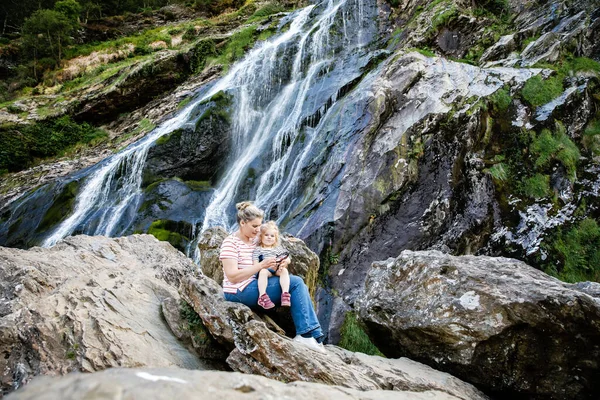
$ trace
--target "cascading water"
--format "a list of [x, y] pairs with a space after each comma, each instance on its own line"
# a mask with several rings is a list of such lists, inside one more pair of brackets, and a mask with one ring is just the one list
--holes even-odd
[[[195, 210], [195, 214], [186, 216], [187, 221], [193, 223], [192, 239], [205, 228], [216, 225], [231, 228], [234, 203], [243, 199], [254, 198], [257, 204], [266, 209], [270, 217], [283, 220], [297, 204], [300, 191], [299, 178], [319, 143], [320, 124], [334, 103], [348, 91], [347, 86], [364, 74], [363, 70], [371, 58], [372, 44], [376, 36], [376, 5], [372, 0], [328, 0], [297, 11], [281, 20], [280, 26], [288, 29], [257, 46], [242, 60], [232, 66], [229, 73], [210, 87], [203, 88], [189, 105], [137, 143], [72, 178], [82, 182], [70, 214], [46, 234], [41, 246], [51, 246], [64, 237], [75, 233], [114, 236], [130, 233], [143, 197], [142, 178], [149, 150], [159, 138], [187, 125], [194, 126], [199, 117], [198, 108], [219, 91], [226, 92], [233, 99], [231, 120], [232, 140], [228, 163], [205, 210]], [[258, 178], [249, 186], [247, 177], [251, 169]], [[197, 247], [193, 239], [186, 249], [190, 256]]]
[[[315, 124], [337, 98], [338, 92], [346, 83], [359, 75], [359, 70], [365, 65], [358, 60], [364, 53], [362, 47], [373, 40], [373, 27], [368, 35], [363, 28], [374, 15], [365, 16], [365, 8], [361, 0], [330, 1], [325, 4], [307, 7], [294, 21], [289, 31], [277, 39], [251, 52], [230, 77], [236, 93], [234, 137], [239, 139], [237, 146], [238, 151], [215, 193], [205, 215], [202, 230], [214, 225], [231, 226], [234, 202], [246, 196], [254, 198], [256, 203], [268, 211], [277, 210], [277, 214], [269, 213], [281, 220], [290, 212], [300, 172], [311, 152], [313, 143], [318, 134]], [[242, 194], [243, 179], [251, 165], [256, 164], [258, 159], [264, 168], [256, 168], [260, 176], [258, 185]], [[290, 76], [290, 81], [278, 90], [270, 84], [273, 77], [288, 69], [285, 73]], [[298, 144], [300, 137], [303, 142], [300, 152], [294, 144]]]

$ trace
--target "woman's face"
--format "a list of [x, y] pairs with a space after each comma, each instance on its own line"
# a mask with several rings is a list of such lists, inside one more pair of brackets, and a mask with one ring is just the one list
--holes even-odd
[[260, 231], [260, 228], [262, 224], [262, 218], [256, 218], [249, 221], [240, 221], [240, 231], [242, 235], [250, 239], [255, 238]]
[[275, 245], [277, 236], [277, 232], [273, 229], [269, 229], [262, 233], [261, 238], [261, 243], [267, 246], [271, 246]]

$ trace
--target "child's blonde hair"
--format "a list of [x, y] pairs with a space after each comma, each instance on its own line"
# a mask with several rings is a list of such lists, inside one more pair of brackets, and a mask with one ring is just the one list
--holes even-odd
[[258, 245], [263, 246], [262, 239], [263, 234], [270, 230], [274, 230], [276, 234], [275, 237], [275, 242], [274, 246], [278, 246], [280, 243], [280, 234], [279, 229], [277, 225], [274, 220], [273, 222], [272, 220], [261, 225], [259, 238], [258, 241]]

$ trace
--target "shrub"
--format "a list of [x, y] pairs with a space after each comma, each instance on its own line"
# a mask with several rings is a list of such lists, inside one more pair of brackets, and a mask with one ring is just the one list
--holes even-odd
[[600, 155], [600, 120], [597, 119], [590, 122], [584, 131], [582, 140], [584, 147], [594, 155]]
[[549, 102], [563, 93], [563, 77], [560, 73], [559, 75], [543, 80], [538, 74], [527, 81], [522, 90], [523, 99], [533, 106], [539, 106]]
[[559, 267], [555, 274], [561, 279], [568, 282], [575, 282], [579, 281], [592, 280], [596, 281], [600, 280], [600, 228], [595, 220], [590, 218], [586, 218], [581, 221], [575, 226], [565, 233], [559, 231], [556, 239], [552, 241], [551, 248], [556, 251], [558, 257]]
[[538, 199], [549, 196], [550, 192], [549, 177], [550, 176], [538, 173], [533, 176], [525, 179], [524, 180], [521, 187], [523, 194], [529, 197], [534, 199]]
[[359, 352], [371, 355], [384, 356], [369, 338], [355, 313], [351, 312], [347, 313], [341, 329], [341, 339], [338, 346], [354, 352]]
[[492, 95], [490, 99], [495, 111], [498, 111], [502, 113], [506, 112], [512, 101], [512, 97], [511, 97], [506, 89], [501, 88]]
[[108, 137], [107, 133], [86, 123], [79, 124], [71, 120], [69, 116], [64, 116], [59, 118], [44, 121], [29, 125], [7, 125], [0, 127], [0, 169], [6, 169], [12, 172], [22, 170], [32, 165], [34, 159], [51, 157], [63, 154], [71, 148], [78, 145], [94, 145]]

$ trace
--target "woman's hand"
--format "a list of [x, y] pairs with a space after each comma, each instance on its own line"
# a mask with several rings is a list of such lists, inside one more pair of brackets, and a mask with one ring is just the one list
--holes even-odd
[[253, 266], [241, 269], [238, 268], [238, 263], [236, 259], [222, 259], [223, 266], [223, 270], [225, 275], [230, 282], [234, 284], [241, 282], [249, 278], [261, 270], [265, 268], [274, 268], [276, 264], [274, 258], [269, 258], [271, 259], [266, 259], [259, 263], [255, 262]]

